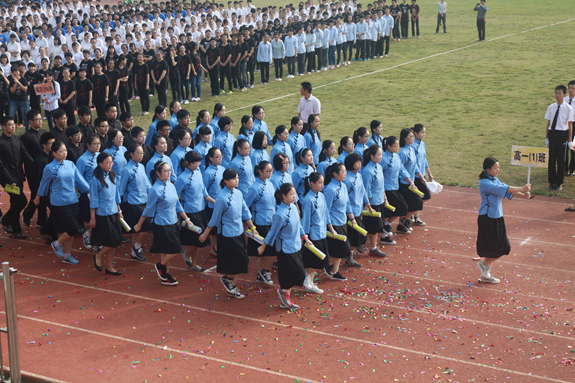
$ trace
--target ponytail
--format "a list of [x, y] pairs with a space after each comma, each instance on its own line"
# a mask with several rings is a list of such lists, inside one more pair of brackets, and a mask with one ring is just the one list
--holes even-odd
[[154, 164], [154, 168], [150, 173], [150, 177], [152, 181], [152, 185], [153, 184], [158, 180], [157, 172], [161, 172], [163, 167], [166, 166], [168, 166], [166, 162], [160, 161], [159, 161]]
[[393, 136], [388, 136], [384, 141], [384, 146], [383, 150], [386, 151], [388, 150], [388, 146], [392, 146], [398, 141], [397, 137]]
[[317, 172], [312, 172], [309, 176], [305, 178], [304, 183], [304, 192], [303, 196], [306, 196], [311, 189], [311, 182], [315, 183], [322, 177], [323, 177], [321, 173]]
[[264, 160], [255, 165], [254, 169], [254, 173], [257, 177], [261, 177], [261, 172], [264, 171], [267, 166], [272, 164], [268, 161]]
[[200, 154], [194, 151], [190, 151], [185, 154], [185, 155], [180, 161], [180, 167], [183, 172], [189, 164], [196, 162], [200, 162], [201, 158]]
[[238, 153], [238, 148], [239, 148], [243, 147], [245, 143], [249, 144], [248, 140], [244, 139], [239, 139], [234, 143], [233, 147], [232, 156], [231, 158], [233, 159]]
[[483, 166], [483, 171], [479, 174], [479, 179], [484, 179], [489, 178], [489, 176], [486, 172], [487, 169], [489, 169], [499, 162], [496, 158], [492, 157], [488, 157], [484, 159]]
[[333, 173], [337, 173], [339, 174], [341, 170], [344, 166], [345, 165], [339, 162], [337, 162], [330, 166], [326, 169], [325, 178], [325, 185], [329, 185], [333, 177]]
[[205, 117], [206, 113], [209, 113], [208, 110], [203, 109], [198, 112], [198, 116], [196, 118], [196, 126], [198, 126], [202, 123], [201, 120], [202, 119]]
[[307, 155], [308, 151], [311, 152], [311, 149], [303, 147], [300, 151], [295, 154], [295, 161], [298, 166], [301, 164], [301, 157]]
[[288, 194], [295, 187], [290, 183], [284, 183], [275, 191], [274, 195], [276, 202], [277, 206], [281, 204], [283, 200], [283, 196]]
[[364, 151], [363, 156], [362, 167], [365, 167], [372, 160], [371, 157], [376, 155], [379, 149], [380, 150], [381, 149], [379, 145], [375, 144], [371, 145], [368, 149]]
[[354, 131], [353, 136], [353, 142], [357, 145], [359, 141], [359, 137], [361, 137], [368, 133], [367, 129], [365, 127], [361, 127]]
[[319, 155], [319, 161], [320, 163], [324, 161], [328, 158], [326, 153], [329, 149], [332, 144], [334, 144], [335, 143], [331, 140], [324, 140], [322, 146], [322, 150]]
[[343, 136], [340, 141], [340, 145], [338, 148], [338, 155], [341, 155], [344, 151], [344, 146], [348, 144], [348, 142], [351, 138], [348, 136]]
[[274, 145], [276, 144], [278, 140], [278, 136], [288, 129], [287, 128], [285, 125], [279, 125], [275, 130], [275, 134], [272, 140], [272, 142]]
[[228, 181], [237, 177], [238, 175], [237, 171], [234, 169], [229, 168], [225, 170], [223, 174], [222, 179], [220, 182], [220, 188], [222, 188], [223, 189], [225, 185], [225, 181]]
[[248, 123], [250, 119], [252, 119], [253, 118], [248, 115], [244, 115], [241, 120], [241, 126], [239, 132], [239, 134], [242, 134], [246, 136], [246, 138], [249, 134], [249, 132], [247, 129], [244, 125]]
[[208, 151], [208, 152], [205, 157], [205, 167], [208, 168], [211, 163], [211, 162], [210, 158], [214, 157], [215, 153], [220, 150], [218, 147], [212, 146]]

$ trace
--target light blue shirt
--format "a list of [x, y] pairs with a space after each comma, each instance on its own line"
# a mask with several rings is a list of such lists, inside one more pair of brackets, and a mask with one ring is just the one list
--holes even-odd
[[154, 136], [158, 134], [156, 128], [156, 126], [159, 121], [158, 119], [155, 119], [149, 127], [148, 132], [146, 136], [145, 144], [149, 146], [151, 145], [152, 140]]
[[390, 151], [384, 151], [380, 164], [383, 170], [383, 173], [385, 178], [385, 182], [384, 186], [386, 191], [390, 190], [390, 191], [399, 189], [399, 178], [408, 178], [409, 175], [405, 169], [401, 160], [398, 154], [391, 153]]
[[[415, 180], [415, 174], [420, 172], [417, 166], [417, 159], [415, 153], [410, 145], [406, 145], [406, 146], [402, 148], [398, 154], [412, 182]], [[406, 181], [406, 177], [400, 179], [401, 184], [410, 184]]]
[[345, 23], [346, 28], [346, 41], [349, 42], [355, 42], [357, 37], [357, 33], [356, 24], [352, 22], [353, 23]]
[[290, 161], [288, 171], [290, 173], [292, 173], [294, 168], [294, 162], [293, 153], [290, 146], [287, 142], [283, 142], [279, 140], [277, 140], [277, 141], [274, 145], [271, 152], [271, 159], [275, 158], [276, 155], [281, 153], [285, 155], [289, 160]]
[[363, 154], [365, 150], [369, 148], [370, 147], [366, 144], [360, 144], [359, 142], [355, 144], [354, 153], [359, 154], [362, 158], [363, 160]]
[[285, 56], [288, 57], [294, 57], [296, 53], [297, 45], [297, 39], [295, 36], [289, 37], [290, 36], [286, 37], [284, 42], [285, 48]]
[[93, 154], [87, 151], [77, 160], [76, 166], [78, 170], [83, 177], [86, 181], [86, 182], [90, 183], [93, 175], [93, 172], [98, 165], [97, 162], [97, 156], [101, 153], [97, 152]]
[[[420, 171], [423, 176], [424, 174], [425, 169], [429, 167], [428, 164], [426, 154], [426, 147], [424, 142], [417, 139], [417, 138], [414, 140], [414, 144], [412, 144], [412, 148], [414, 151], [416, 155], [416, 160], [417, 166]], [[420, 177], [416, 175], [417, 179], [418, 178]]]
[[178, 113], [173, 113], [175, 114], [172, 114], [169, 120], [170, 126], [170, 130], [171, 130], [178, 125], [177, 114]]
[[479, 189], [481, 197], [481, 203], [479, 211], [479, 215], [486, 215], [490, 218], [495, 219], [503, 217], [502, 202], [501, 203], [502, 198], [512, 199], [513, 195], [508, 192], [509, 186], [499, 181], [496, 177], [488, 176], [488, 178], [481, 179], [479, 182]]
[[261, 41], [258, 46], [257, 57], [257, 61], [260, 62], [271, 63], [273, 62], [272, 57], [272, 48], [270, 43], [265, 43]]
[[384, 137], [380, 136], [376, 136], [375, 134], [372, 134], [366, 145], [368, 148], [375, 144], [377, 144], [384, 152], [384, 147], [383, 149], [384, 143]]
[[53, 161], [44, 168], [43, 174], [37, 194], [38, 196], [43, 197], [50, 193], [50, 203], [54, 206], [65, 206], [78, 203], [78, 197], [75, 188], [78, 187], [81, 193], [89, 192], [90, 186], [82, 176], [72, 161], [64, 160], [61, 163], [54, 159]]
[[337, 161], [341, 163], [345, 163], [345, 158], [350, 154], [345, 151], [342, 151], [342, 153], [338, 155], [337, 160]]
[[[212, 125], [213, 124], [209, 124], [208, 127], [211, 131], [211, 137], [210, 144], [214, 145], [213, 144], [217, 135], [216, 131]], [[195, 140], [196, 137], [199, 132], [199, 129], [204, 126], [206, 126], [205, 124], [201, 123], [192, 131], [192, 138]]]
[[303, 196], [305, 188], [305, 180], [314, 170], [312, 166], [301, 163], [297, 168], [296, 168], [292, 174], [292, 178], [294, 187], [295, 187], [296, 191], [299, 196]]
[[[209, 196], [216, 200], [221, 190], [220, 183], [222, 179], [225, 168], [221, 165], [216, 167], [211, 163], [206, 169], [203, 174], [203, 181], [204, 185], [208, 192]], [[209, 201], [207, 206], [213, 209], [215, 205]]]
[[362, 170], [362, 181], [363, 181], [367, 197], [371, 205], [375, 206], [383, 204], [385, 200], [384, 189], [385, 182], [387, 182], [387, 175], [384, 176], [384, 172], [381, 165], [370, 161]]
[[296, 53], [299, 54], [305, 54], [306, 50], [305, 45], [306, 37], [304, 33], [300, 34], [297, 34], [295, 37], [297, 41], [296, 49]]
[[270, 42], [272, 49], [272, 55], [273, 59], [283, 59], [285, 55], [285, 47], [284, 43], [280, 38], [276, 43], [275, 39], [272, 39], [271, 44]]
[[203, 211], [205, 208], [205, 198], [209, 195], [204, 185], [202, 175], [199, 169], [192, 172], [189, 168], [186, 168], [180, 175], [177, 180], [175, 186], [177, 194], [180, 196], [180, 201], [185, 212], [188, 213], [195, 213]]
[[165, 182], [165, 183], [158, 179], [150, 190], [148, 196], [148, 201], [143, 213], [142, 216], [151, 218], [153, 223], [162, 226], [167, 226], [176, 224], [178, 220], [178, 214], [184, 211], [179, 199], [175, 186], [170, 182]]
[[122, 172], [122, 175], [119, 186], [119, 193], [124, 202], [126, 202], [131, 205], [137, 205], [146, 204], [148, 197], [148, 191], [152, 186], [149, 179], [146, 174], [145, 167], [140, 163], [136, 163], [131, 159], [124, 168]]
[[334, 26], [328, 29], [330, 34], [329, 38], [330, 40], [329, 45], [332, 46], [336, 46], [337, 30], [338, 29]]
[[306, 132], [304, 136], [306, 143], [306, 147], [310, 149], [312, 151], [314, 159], [314, 164], [318, 164], [319, 162], [319, 154], [321, 153], [322, 147], [322, 143], [315, 129], [312, 133], [311, 129], [310, 131]]
[[364, 22], [360, 22], [356, 24], [356, 36], [359, 38], [357, 39], [361, 38], [362, 40], [366, 40], [367, 24]]
[[233, 135], [229, 133], [224, 131], [220, 131], [214, 143], [214, 146], [219, 148], [222, 153], [222, 161], [221, 165], [227, 168], [230, 163], [233, 152], [233, 147], [236, 140]]
[[253, 124], [252, 131], [254, 134], [259, 131], [263, 131], [267, 135], [268, 139], [268, 143], [272, 141], [272, 137], [269, 131], [267, 123], [256, 118], [253, 119]]
[[324, 32], [320, 29], [315, 28], [313, 32], [316, 38], [315, 37], [314, 48], [317, 49], [318, 49], [322, 47], [323, 35]]
[[243, 197], [243, 194], [237, 189], [231, 190], [225, 185], [221, 190], [216, 201], [212, 217], [208, 225], [210, 227], [218, 227], [218, 234], [221, 234], [225, 237], [231, 238], [236, 237], [242, 234], [244, 230], [242, 221], [246, 221], [251, 219], [251, 215]]
[[327, 207], [325, 197], [322, 192], [314, 193], [311, 189], [306, 196], [301, 199], [302, 211], [302, 227], [304, 232], [308, 234], [311, 241], [318, 240], [326, 239], [327, 223]]
[[241, 195], [247, 195], [248, 190], [252, 185], [254, 181], [254, 167], [251, 160], [248, 156], [244, 157], [237, 153], [234, 159], [230, 163], [228, 167], [234, 169], [238, 172], [239, 180], [239, 184], [237, 189], [243, 194]]
[[112, 147], [103, 151], [111, 155], [114, 162], [112, 168], [116, 176], [116, 182], [119, 183], [121, 177], [122, 171], [127, 162], [126, 158], [125, 158], [124, 154], [128, 150], [123, 146], [117, 147], [113, 145]]
[[188, 147], [185, 148], [180, 145], [178, 145], [171, 154], [170, 159], [172, 163], [175, 167], [175, 169], [172, 169], [172, 173], [176, 172], [176, 177], [178, 177], [182, 172], [181, 165], [180, 167], [180, 162], [185, 156], [187, 152], [192, 151], [192, 149]]
[[290, 160], [294, 163], [294, 168], [295, 166], [295, 154], [299, 152], [301, 149], [306, 147], [306, 144], [304, 136], [300, 134], [297, 134], [293, 131], [289, 134], [288, 143], [290, 147], [293, 154], [293, 156]]
[[[112, 182], [109, 176], [109, 172], [104, 172], [104, 179], [107, 185], [107, 187], [97, 178], [93, 177], [90, 186], [90, 208], [96, 210], [96, 215], [101, 216], [109, 216], [118, 213], [118, 207], [117, 205], [121, 203], [119, 189], [116, 184]], [[115, 182], [119, 181], [116, 178]]]
[[346, 30], [345, 23], [344, 25], [337, 27], [336, 28], [337, 31], [336, 36], [336, 44], [338, 44], [338, 45], [343, 43], [346, 42]]
[[369, 204], [369, 199], [366, 190], [364, 186], [362, 174], [359, 172], [355, 173], [348, 170], [346, 178], [344, 182], [347, 188], [352, 212], [356, 218], [362, 214], [364, 205]]
[[291, 174], [288, 172], [274, 171], [270, 180], [274, 186], [277, 191], [284, 183], [288, 183], [293, 185], [293, 180]]
[[212, 136], [213, 140], [218, 136], [221, 130], [218, 125], [219, 119], [218, 117], [214, 116], [212, 119], [212, 120], [209, 125], [210, 129], [214, 132]]
[[198, 153], [201, 157], [200, 167], [199, 168], [202, 173], [205, 171], [206, 165], [205, 158], [209, 150], [212, 146], [210, 143], [205, 143], [201, 140], [195, 147], [193, 150]]
[[332, 165], [337, 162], [334, 158], [331, 157], [319, 163], [317, 167], [317, 171], [323, 175], [325, 178], [325, 173], [328, 167]]
[[380, 23], [376, 20], [372, 20], [371, 23], [371, 40], [373, 41], [377, 41], [378, 39], [378, 34], [381, 34], [381, 27]]
[[[316, 35], [315, 35], [312, 30], [312, 33], [307, 33], [305, 34], [305, 38], [306, 52], [311, 53], [309, 52], [314, 52], [315, 50]], [[307, 45], [310, 44], [312, 45]]]
[[301, 250], [302, 242], [300, 237], [305, 234], [301, 225], [299, 214], [295, 204], [290, 204], [289, 206], [282, 202], [273, 217], [270, 230], [266, 236], [264, 243], [269, 246], [275, 243], [276, 251], [282, 251], [287, 254], [291, 254], [299, 252]]
[[384, 34], [386, 37], [390, 35], [390, 32], [391, 30], [394, 26], [394, 20], [392, 16], [390, 15], [384, 15], [383, 18], [385, 19], [386, 23], [385, 27]]
[[275, 191], [274, 186], [270, 180], [263, 181], [259, 176], [254, 182], [248, 192], [245, 199], [246, 204], [251, 210], [253, 218], [252, 220], [255, 225], [272, 225], [272, 218], [275, 211], [276, 204], [274, 195]]
[[330, 32], [329, 28], [326, 28], [323, 32], [322, 49], [327, 49], [329, 48], [330, 38]]
[[270, 161], [270, 157], [266, 149], [252, 149], [250, 153], [250, 157], [251, 161], [254, 166], [254, 167], [262, 161]]
[[154, 166], [158, 161], [162, 161], [167, 163], [172, 171], [170, 180], [171, 182], [175, 182], [176, 178], [175, 174], [175, 170], [172, 163], [170, 159], [167, 155], [160, 155], [159, 153], [155, 153], [153, 157], [149, 160], [146, 166], [146, 176], [147, 174], [149, 180], [151, 181], [150, 174], [153, 169], [154, 171]]
[[252, 141], [253, 143], [254, 134], [253, 130], [247, 132], [247, 135], [242, 133], [239, 134], [236, 140], [243, 139], [247, 140], [250, 144], [250, 149], [251, 151]]
[[335, 226], [342, 226], [346, 224], [348, 219], [347, 217], [347, 213], [352, 213], [347, 188], [344, 182], [337, 181], [334, 177], [328, 185], [324, 187], [323, 192], [325, 197], [328, 214], [328, 224], [331, 224]]

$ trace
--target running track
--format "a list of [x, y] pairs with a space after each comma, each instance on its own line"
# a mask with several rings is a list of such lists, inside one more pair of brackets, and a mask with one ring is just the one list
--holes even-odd
[[[305, 382], [363, 382], [373, 379], [388, 382], [453, 382], [484, 381], [533, 382], [572, 382], [575, 375], [572, 326], [575, 301], [573, 293], [573, 213], [564, 212], [565, 199], [538, 197], [529, 201], [516, 199], [503, 203], [512, 253], [494, 266], [492, 273], [503, 281], [498, 285], [478, 285], [479, 272], [471, 258], [475, 256], [476, 215], [480, 200], [476, 189], [449, 187], [426, 204], [424, 218], [429, 226], [415, 229], [413, 234], [399, 237], [398, 245], [387, 248], [388, 256], [385, 260], [362, 256], [363, 269], [343, 269], [349, 280], [344, 283], [330, 281], [320, 274], [318, 285], [326, 291], [322, 296], [298, 293], [297, 301], [303, 308], [294, 313], [279, 309], [276, 289], [255, 283], [256, 264], [239, 284], [247, 297], [243, 300], [228, 300], [216, 273], [190, 273], [178, 257], [173, 273], [180, 283], [176, 287], [161, 286], [151, 263], [156, 258], [146, 252], [149, 263], [132, 262], [125, 246], [118, 251], [116, 268], [124, 273], [119, 278], [94, 271], [91, 252], [79, 248], [81, 237], [76, 237], [74, 253], [81, 262], [78, 266], [63, 265], [41, 239], [35, 226], [27, 229], [28, 241], [11, 240], [2, 232], [0, 240], [4, 245], [0, 257], [20, 270], [16, 278], [22, 370], [57, 380], [76, 383], [113, 381], [138, 382], [230, 381]], [[216, 265], [204, 251], [200, 254], [205, 269]], [[5, 210], [8, 198], [4, 194], [0, 199]], [[4, 361], [8, 358], [4, 341]]]

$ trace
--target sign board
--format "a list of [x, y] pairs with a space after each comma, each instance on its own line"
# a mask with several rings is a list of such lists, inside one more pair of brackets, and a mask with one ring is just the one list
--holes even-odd
[[55, 92], [54, 87], [52, 83], [42, 83], [40, 84], [36, 84], [35, 83], [34, 88], [36, 95], [49, 94], [54, 94]]
[[548, 166], [549, 150], [546, 148], [539, 148], [522, 146], [518, 146], [512, 145], [511, 161], [511, 165], [516, 165], [530, 167], [547, 168]]

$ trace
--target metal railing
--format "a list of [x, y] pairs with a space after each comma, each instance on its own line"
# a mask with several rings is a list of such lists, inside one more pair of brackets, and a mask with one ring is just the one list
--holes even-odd
[[[6, 312], [6, 319], [7, 327], [0, 328], [0, 332], [6, 333], [8, 338], [8, 347], [10, 370], [10, 383], [21, 383], [21, 377], [19, 353], [17, 319], [15, 293], [14, 284], [14, 275], [18, 270], [9, 266], [9, 262], [2, 262], [2, 271], [0, 275], [3, 279], [4, 285]], [[4, 366], [1, 348], [1, 336], [0, 339], [0, 382], [7, 382], [4, 371]]]

